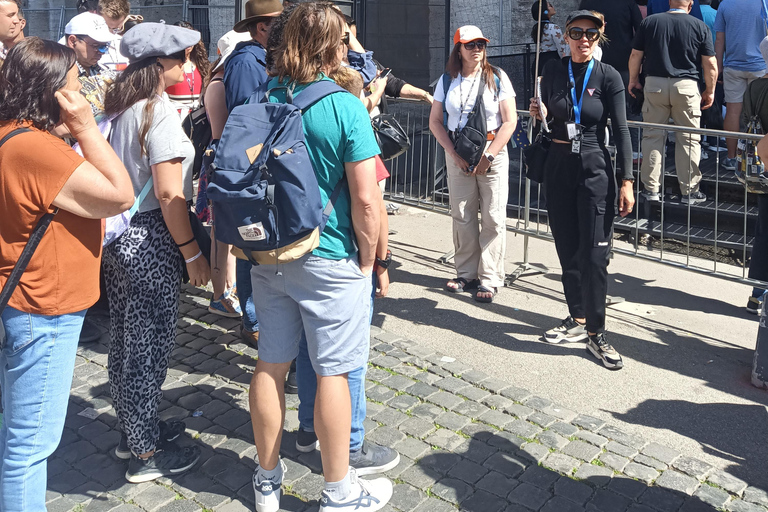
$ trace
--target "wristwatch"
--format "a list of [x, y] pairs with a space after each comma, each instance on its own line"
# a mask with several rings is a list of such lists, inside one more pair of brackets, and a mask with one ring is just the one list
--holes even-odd
[[377, 257], [376, 256], [375, 262], [377, 266], [384, 269], [388, 269], [389, 265], [391, 264], [392, 258], [392, 254], [390, 250], [387, 250], [386, 256], [383, 260]]
[[495, 158], [491, 153], [487, 152], [484, 155], [491, 164], [493, 162]]

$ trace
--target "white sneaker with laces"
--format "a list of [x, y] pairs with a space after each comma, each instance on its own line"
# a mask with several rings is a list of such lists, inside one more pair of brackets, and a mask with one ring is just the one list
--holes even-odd
[[345, 499], [338, 501], [333, 500], [323, 491], [320, 503], [319, 512], [342, 512], [347, 511], [368, 512], [372, 512], [380, 510], [388, 503], [392, 496], [393, 492], [393, 484], [386, 478], [380, 478], [372, 480], [368, 480], [358, 479], [355, 469], [350, 467], [350, 493]]

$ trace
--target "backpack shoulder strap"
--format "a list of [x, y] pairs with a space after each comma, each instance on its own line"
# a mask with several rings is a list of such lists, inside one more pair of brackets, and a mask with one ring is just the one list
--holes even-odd
[[311, 84], [294, 97], [292, 103], [303, 112], [325, 97], [331, 94], [341, 92], [348, 92], [334, 82], [327, 80], [321, 80]]
[[447, 127], [448, 118], [447, 109], [447, 102], [448, 90], [450, 86], [451, 81], [451, 77], [446, 71], [441, 77], [443, 89], [444, 98], [443, 105], [443, 120], [444, 118], [443, 124]]

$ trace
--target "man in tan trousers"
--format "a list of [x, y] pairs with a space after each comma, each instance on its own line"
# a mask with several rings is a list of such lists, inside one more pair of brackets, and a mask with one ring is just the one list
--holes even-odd
[[[644, 90], [643, 121], [651, 123], [666, 124], [671, 116], [676, 126], [692, 128], [700, 128], [701, 110], [709, 108], [713, 104], [717, 67], [714, 47], [708, 28], [703, 22], [688, 14], [692, 8], [693, 0], [670, 0], [670, 11], [649, 16], [641, 24], [636, 34], [629, 62], [630, 82], [628, 87], [630, 95], [635, 96], [635, 91], [643, 88], [639, 81], [641, 64], [647, 74]], [[677, 131], [675, 162], [683, 203], [696, 204], [706, 201], [706, 196], [698, 190], [701, 173], [699, 168], [700, 152], [700, 135]], [[645, 129], [641, 149], [645, 156], [641, 169], [641, 177], [645, 190], [640, 194], [648, 201], [659, 201], [661, 189], [661, 168], [666, 139], [664, 131]], [[699, 63], [704, 71], [705, 89], [700, 95], [698, 85]]]

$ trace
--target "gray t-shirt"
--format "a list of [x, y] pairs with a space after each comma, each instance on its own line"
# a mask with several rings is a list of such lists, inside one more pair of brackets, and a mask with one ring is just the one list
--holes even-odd
[[[183, 158], [182, 165], [183, 190], [186, 199], [190, 201], [193, 197], [192, 171], [195, 153], [194, 146], [183, 131], [178, 113], [166, 97], [155, 104], [152, 123], [146, 137], [147, 156], [142, 156], [138, 137], [143, 119], [146, 99], [138, 102], [114, 119], [110, 141], [112, 147], [125, 166], [132, 180], [135, 196], [139, 195], [152, 174], [150, 166], [178, 158]], [[159, 202], [155, 195], [154, 186], [139, 208], [139, 212], [146, 212], [160, 208]]]

